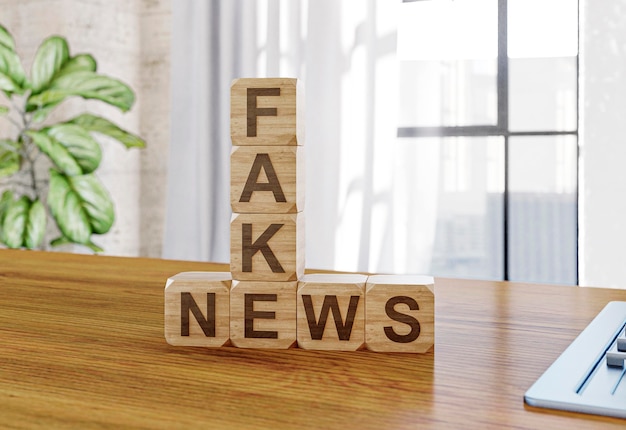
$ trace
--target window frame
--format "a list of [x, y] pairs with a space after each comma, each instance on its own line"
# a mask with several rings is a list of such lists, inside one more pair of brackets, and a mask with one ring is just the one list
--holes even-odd
[[[579, 48], [576, 55], [576, 115], [575, 130], [559, 131], [551, 130], [513, 131], [509, 130], [509, 68], [508, 45], [508, 0], [498, 0], [497, 25], [498, 30], [496, 83], [497, 105], [497, 125], [445, 126], [435, 126], [397, 127], [397, 138], [446, 137], [484, 137], [495, 136], [503, 138], [504, 152], [503, 227], [503, 280], [509, 281], [509, 202], [509, 166], [510, 162], [509, 145], [509, 137], [528, 136], [576, 136], [576, 159], [580, 159], [579, 130], [579, 105], [580, 101], [579, 64]], [[576, 284], [579, 284], [579, 261], [578, 250], [579, 228], [579, 162], [576, 164], [576, 186], [575, 193], [576, 199], [575, 214], [577, 238], [575, 269], [576, 273]], [[580, 49], [580, 25], [579, 25], [577, 45]], [[580, 16], [580, 2], [577, 2], [578, 16]], [[404, 3], [424, 0], [403, 0]]]

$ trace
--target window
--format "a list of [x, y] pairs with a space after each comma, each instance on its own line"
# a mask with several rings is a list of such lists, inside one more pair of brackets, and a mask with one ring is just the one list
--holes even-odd
[[401, 60], [399, 85], [401, 92], [398, 138], [416, 145], [438, 145], [440, 163], [433, 167], [433, 185], [438, 187], [437, 222], [431, 272], [436, 275], [566, 284], [577, 284], [578, 57], [578, 3], [572, 0], [404, 0], [398, 39], [398, 53]]

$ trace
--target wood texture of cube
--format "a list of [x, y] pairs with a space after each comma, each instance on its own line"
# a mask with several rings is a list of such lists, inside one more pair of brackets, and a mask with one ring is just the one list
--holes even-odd
[[304, 213], [296, 214], [233, 214], [231, 221], [231, 249], [230, 267], [233, 279], [255, 281], [296, 281], [304, 274], [304, 232], [305, 228]]
[[237, 347], [248, 348], [259, 348], [286, 349], [296, 345], [296, 300], [297, 282], [270, 282], [248, 281], [233, 281], [231, 292], [231, 311], [230, 334], [232, 344]]
[[304, 205], [304, 148], [289, 146], [266, 146], [262, 147], [252, 146], [234, 146], [231, 155], [231, 208], [234, 213], [291, 213], [302, 212]]
[[435, 310], [434, 281], [432, 277], [426, 276], [398, 275], [373, 275], [368, 278], [366, 288], [366, 345], [369, 350], [380, 352], [403, 352], [422, 353], [428, 351], [434, 344], [434, 318]]
[[179, 346], [190, 346], [219, 347], [229, 344], [229, 296], [231, 284], [231, 274], [227, 272], [183, 272], [168, 278], [165, 289], [165, 338], [169, 344]]
[[231, 136], [232, 144], [237, 146], [302, 145], [304, 141], [304, 105], [302, 85], [297, 79], [285, 78], [242, 78], [234, 81], [231, 87]]
[[297, 332], [298, 346], [302, 349], [355, 351], [364, 347], [365, 337], [365, 287], [367, 276], [355, 274], [311, 274], [302, 276], [298, 285], [297, 302]]

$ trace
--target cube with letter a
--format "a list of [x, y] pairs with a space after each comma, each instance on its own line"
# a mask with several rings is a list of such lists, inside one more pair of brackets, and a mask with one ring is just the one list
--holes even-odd
[[409, 352], [420, 353], [428, 351], [434, 344], [434, 279], [429, 276], [405, 275], [373, 275], [368, 277], [366, 288], [366, 347], [370, 350], [380, 352]]
[[229, 329], [230, 325], [229, 304], [229, 299], [231, 284], [231, 274], [227, 272], [183, 272], [171, 277], [167, 281], [165, 289], [165, 338], [170, 345], [191, 346], [220, 347], [229, 343]]
[[243, 78], [234, 80], [231, 86], [231, 136], [232, 144], [236, 146], [293, 146], [304, 145], [304, 104], [302, 84], [297, 79], [289, 78]]
[[367, 276], [356, 274], [307, 274], [300, 279], [297, 296], [297, 334], [298, 346], [302, 349], [355, 351], [364, 347], [365, 338], [364, 334], [365, 324], [365, 287]]
[[231, 153], [231, 208], [234, 213], [293, 213], [302, 212], [304, 205], [304, 148], [300, 146], [234, 146]]

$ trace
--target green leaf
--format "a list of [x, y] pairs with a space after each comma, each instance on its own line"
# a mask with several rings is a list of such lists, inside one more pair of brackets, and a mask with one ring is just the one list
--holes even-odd
[[[63, 236], [60, 237], [55, 239], [51, 241], [50, 245], [53, 247], [71, 244], [75, 244], [71, 240]], [[93, 251], [97, 253], [102, 252], [105, 250], [92, 242], [88, 242], [90, 243], [82, 244], [88, 247]]]
[[0, 43], [0, 89], [12, 93], [22, 94], [27, 86], [28, 87], [25, 73], [19, 58], [15, 51]]
[[[71, 57], [55, 75], [53, 80], [59, 79], [62, 76], [76, 72], [81, 71], [95, 72], [97, 65], [95, 60], [90, 54], [78, 54], [77, 56]], [[52, 91], [48, 96], [52, 95], [57, 100], [51, 103], [44, 103], [37, 105], [31, 104], [27, 104], [27, 111], [30, 112], [34, 111], [33, 118], [33, 122], [42, 122], [52, 110], [66, 98], [72, 94], [67, 93], [59, 94], [56, 92]]]
[[93, 251], [96, 253], [100, 253], [104, 251], [104, 249], [94, 243], [90, 241], [89, 243], [85, 244], [88, 247]]
[[11, 248], [19, 248], [23, 246], [32, 249], [36, 248], [40, 245], [45, 233], [46, 227], [46, 213], [43, 205], [39, 200], [31, 201], [26, 195], [14, 201], [12, 192], [6, 191], [0, 200], [0, 206], [2, 226], [2, 230], [0, 235], [1, 241]]
[[0, 177], [4, 177], [9, 176], [15, 173], [19, 170], [21, 163], [21, 158], [18, 152], [18, 144], [9, 140], [0, 140]]
[[48, 198], [48, 202], [53, 216], [63, 236], [72, 242], [89, 246], [91, 242], [90, 237], [92, 233], [105, 233], [110, 230], [114, 220], [113, 204], [107, 192], [95, 176], [91, 175], [72, 176], [68, 177], [52, 169], [51, 174]]
[[93, 56], [89, 54], [78, 54], [67, 61], [59, 72], [54, 77], [55, 80], [64, 75], [80, 71], [84, 71], [95, 72], [97, 68], [97, 63]]
[[67, 178], [72, 188], [79, 196], [82, 202], [82, 206], [87, 212], [90, 219], [90, 223], [94, 233], [103, 234], [109, 231], [113, 224], [114, 220], [114, 208], [113, 203], [107, 191], [98, 179], [93, 175], [81, 175]]
[[21, 90], [20, 86], [15, 83], [9, 76], [1, 72], [0, 73], [0, 90], [7, 92], [10, 97], [10, 93], [19, 93]]
[[48, 106], [38, 108], [37, 110], [33, 112], [32, 121], [35, 123], [39, 123], [43, 121], [44, 121], [49, 114], [57, 105], [61, 103], [60, 101], [55, 103], [47, 105]]
[[0, 115], [6, 115], [10, 110], [7, 106], [0, 105]]
[[38, 198], [30, 206], [27, 222], [24, 234], [24, 244], [26, 248], [33, 249], [39, 247], [44, 237], [46, 229], [46, 212], [44, 206]]
[[4, 225], [4, 216], [6, 212], [7, 209], [13, 200], [13, 192], [9, 190], [5, 190], [0, 199], [0, 228], [1, 230], [3, 223]]
[[86, 130], [78, 125], [70, 124], [60, 124], [42, 130], [51, 138], [63, 146], [75, 160], [80, 167], [83, 173], [91, 173], [99, 166], [102, 156], [100, 146]]
[[59, 169], [68, 175], [79, 175], [83, 173], [82, 169], [78, 162], [67, 149], [63, 145], [43, 131], [27, 131], [26, 133], [33, 141], [38, 148], [50, 158]]
[[15, 44], [13, 38], [6, 28], [1, 25], [0, 26], [0, 44], [2, 44], [8, 48], [12, 50], [15, 50]]
[[65, 74], [54, 80], [48, 89], [38, 94], [29, 97], [27, 110], [32, 111], [39, 107], [44, 107], [47, 105], [60, 102], [66, 97], [71, 96], [79, 96], [86, 99], [96, 99], [117, 107], [123, 111], [128, 111], [134, 102], [134, 93], [127, 85], [116, 79], [89, 71], [80, 70], [75, 72]]
[[59, 36], [52, 36], [43, 41], [37, 51], [32, 65], [31, 74], [33, 94], [37, 94], [49, 86], [55, 76], [69, 59], [69, 49], [66, 40]]
[[67, 237], [61, 236], [51, 241], [50, 244], [53, 247], [67, 245], [75, 243], [73, 242], [69, 239]]
[[31, 206], [30, 200], [26, 196], [22, 196], [20, 199], [10, 202], [4, 214], [1, 236], [2, 242], [6, 244], [9, 248], [21, 248], [24, 242], [24, 233], [26, 228], [30, 206]]
[[99, 116], [88, 114], [83, 114], [70, 120], [69, 123], [76, 124], [88, 131], [103, 134], [117, 140], [126, 146], [126, 148], [137, 147], [145, 147], [145, 142], [139, 137], [122, 129], [108, 120]]
[[92, 231], [87, 212], [83, 209], [80, 198], [72, 189], [67, 177], [58, 172], [51, 170], [48, 197], [47, 201], [53, 217], [63, 235], [69, 239], [72, 243], [87, 243], [90, 239]]

